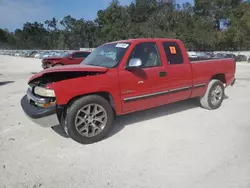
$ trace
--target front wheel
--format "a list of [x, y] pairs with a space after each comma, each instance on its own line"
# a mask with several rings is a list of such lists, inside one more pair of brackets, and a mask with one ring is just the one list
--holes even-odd
[[92, 95], [88, 96], [85, 96], [75, 101], [69, 106], [65, 123], [65, 127], [68, 134], [72, 139], [80, 143], [84, 144], [88, 144], [100, 141], [106, 136], [111, 128], [113, 123], [114, 115], [113, 110], [108, 101], [102, 97], [97, 95]]
[[200, 103], [203, 108], [211, 110], [218, 109], [221, 105], [223, 101], [224, 97], [224, 86], [222, 82], [216, 79], [214, 79], [209, 82], [205, 95], [200, 98]]

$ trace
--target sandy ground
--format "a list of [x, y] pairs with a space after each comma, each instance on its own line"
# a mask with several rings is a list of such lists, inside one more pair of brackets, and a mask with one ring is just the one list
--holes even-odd
[[237, 81], [234, 87], [227, 88], [226, 93], [228, 97], [224, 102], [221, 108], [215, 111], [208, 111], [201, 108], [192, 100], [186, 101], [120, 117], [117, 121], [112, 133], [108, 138], [98, 143], [85, 146], [77, 143], [70, 139], [63, 136], [59, 129], [55, 131], [50, 128], [43, 128], [32, 123], [23, 113], [20, 106], [20, 99], [25, 94], [27, 87], [27, 81], [33, 73], [41, 70], [40, 60], [16, 57], [0, 56], [0, 188], [36, 188], [40, 187], [51, 188], [64, 188], [76, 187], [103, 188], [107, 187], [122, 188], [184, 188], [250, 188], [250, 64], [238, 63], [237, 68]]

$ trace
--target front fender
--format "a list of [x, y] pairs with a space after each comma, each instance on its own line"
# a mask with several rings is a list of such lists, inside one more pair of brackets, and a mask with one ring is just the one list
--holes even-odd
[[114, 101], [118, 115], [121, 111], [121, 100], [120, 93], [119, 82], [117, 78], [118, 74], [114, 71], [110, 71], [108, 72], [109, 73], [90, 76], [82, 77], [75, 78], [52, 83], [48, 87], [52, 89], [54, 89], [55, 92], [57, 105], [67, 105], [71, 99], [81, 96], [89, 94], [104, 92], [105, 92], [109, 93], [112, 97]]

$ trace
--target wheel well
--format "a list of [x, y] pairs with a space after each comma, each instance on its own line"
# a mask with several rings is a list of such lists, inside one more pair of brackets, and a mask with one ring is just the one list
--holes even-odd
[[212, 75], [211, 80], [214, 79], [220, 80], [222, 83], [226, 83], [226, 78], [225, 74], [217, 74], [213, 76]]
[[69, 101], [67, 105], [69, 105], [76, 100], [84, 96], [91, 95], [98, 95], [102, 97], [107, 100], [110, 104], [114, 111], [115, 114], [116, 112], [116, 108], [114, 100], [112, 96], [109, 92], [101, 91], [103, 92], [98, 92], [90, 93], [82, 95], [77, 96], [73, 98]]

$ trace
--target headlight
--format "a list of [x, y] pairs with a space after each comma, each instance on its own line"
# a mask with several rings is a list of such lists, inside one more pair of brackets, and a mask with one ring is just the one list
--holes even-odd
[[55, 95], [54, 90], [41, 87], [37, 86], [36, 86], [34, 90], [34, 93], [41, 96], [48, 97], [55, 97]]

